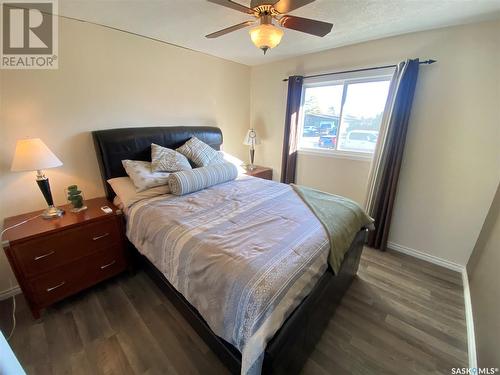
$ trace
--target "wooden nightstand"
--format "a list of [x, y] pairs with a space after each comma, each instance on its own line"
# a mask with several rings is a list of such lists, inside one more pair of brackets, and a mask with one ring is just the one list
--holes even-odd
[[248, 167], [245, 167], [246, 172], [244, 173], [247, 175], [261, 178], [265, 179], [272, 180], [273, 172], [272, 168], [265, 167], [256, 165], [254, 170], [249, 170]]
[[[7, 231], [4, 236], [4, 248], [14, 273], [35, 318], [39, 318], [41, 309], [125, 270], [127, 266], [124, 242], [123, 219], [120, 211], [104, 198], [96, 198], [84, 201], [88, 209], [79, 213], [70, 212], [71, 206], [63, 206], [65, 213], [61, 218], [46, 220], [40, 217]], [[38, 211], [4, 219], [4, 229], [42, 212]], [[106, 206], [112, 208], [113, 212], [109, 214], [104, 213], [99, 207]]]

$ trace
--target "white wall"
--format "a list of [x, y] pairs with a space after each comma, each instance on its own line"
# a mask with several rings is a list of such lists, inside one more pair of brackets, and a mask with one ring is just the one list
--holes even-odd
[[[90, 130], [136, 126], [185, 125], [216, 125], [223, 129], [225, 150], [243, 158], [247, 157], [247, 149], [241, 143], [248, 126], [249, 117], [250, 67], [97, 26], [61, 19], [59, 38], [59, 70], [15, 71], [0, 70], [0, 227], [4, 217], [43, 208], [45, 203], [35, 181], [35, 173], [11, 173], [10, 167], [16, 140], [25, 136], [40, 137], [63, 162], [65, 166], [47, 171], [56, 203], [64, 204], [64, 188], [73, 183], [78, 184], [88, 198], [104, 195], [90, 132]], [[0, 291], [8, 289], [9, 267], [2, 251], [0, 255]]]
[[[251, 123], [263, 137], [263, 143], [257, 150], [257, 163], [274, 167], [275, 178], [279, 180], [283, 134], [284, 114], [286, 106], [286, 83], [281, 80], [290, 75], [299, 74], [303, 75], [396, 63], [409, 57], [430, 58], [438, 60], [435, 65], [421, 67], [410, 123], [389, 241], [465, 266], [474, 246], [500, 177], [500, 84], [500, 21], [495, 21], [409, 34], [320, 52], [252, 68], [251, 75]], [[358, 197], [365, 188], [361, 183], [366, 180], [367, 167], [360, 167], [356, 176], [350, 161], [299, 155], [298, 182], [335, 193], [354, 192]], [[339, 180], [344, 175], [346, 181]]]

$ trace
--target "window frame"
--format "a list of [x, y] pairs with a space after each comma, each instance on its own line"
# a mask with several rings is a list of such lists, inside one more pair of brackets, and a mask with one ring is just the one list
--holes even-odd
[[317, 147], [305, 147], [301, 145], [304, 127], [305, 115], [304, 111], [305, 93], [308, 88], [342, 85], [343, 87], [339, 117], [339, 124], [337, 134], [337, 140], [336, 147], [338, 147], [338, 138], [340, 135], [344, 106], [347, 96], [347, 89], [349, 84], [358, 83], [384, 81], [390, 81], [394, 75], [395, 68], [388, 68], [375, 71], [371, 71], [337, 74], [333, 80], [332, 77], [321, 77], [313, 78], [304, 83], [302, 87], [300, 108], [299, 115], [299, 124], [298, 128], [299, 140], [297, 149], [299, 154], [323, 156], [349, 159], [356, 160], [372, 160], [374, 152], [354, 151], [350, 151], [334, 149], [325, 149]]

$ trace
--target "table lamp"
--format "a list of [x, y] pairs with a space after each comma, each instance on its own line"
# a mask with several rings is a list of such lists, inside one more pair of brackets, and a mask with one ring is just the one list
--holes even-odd
[[63, 164], [39, 138], [34, 138], [30, 139], [17, 140], [16, 148], [11, 168], [11, 171], [37, 171], [36, 181], [48, 205], [41, 216], [46, 219], [56, 218], [64, 214], [64, 211], [54, 206], [48, 178], [44, 174], [42, 170], [45, 169], [57, 167]]
[[253, 170], [256, 168], [254, 164], [255, 149], [255, 145], [256, 145], [260, 144], [260, 140], [257, 137], [256, 131], [253, 128], [248, 130], [243, 142], [244, 145], [246, 145], [250, 146], [250, 164], [248, 167], [249, 170]]

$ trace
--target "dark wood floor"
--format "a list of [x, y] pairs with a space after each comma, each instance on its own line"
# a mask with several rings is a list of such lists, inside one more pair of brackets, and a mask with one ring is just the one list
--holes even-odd
[[[383, 253], [365, 249], [358, 275], [345, 297], [304, 369], [304, 374], [405, 374], [450, 373], [450, 368], [467, 366], [467, 343], [461, 274], [391, 251]], [[124, 275], [60, 303], [46, 311], [40, 321], [33, 321], [22, 297], [18, 296], [17, 328], [10, 344], [28, 374], [224, 374], [228, 372], [165, 297], [143, 272], [132, 275]], [[10, 301], [1, 301], [0, 326], [6, 333], [10, 322], [6, 313], [10, 307]]]

